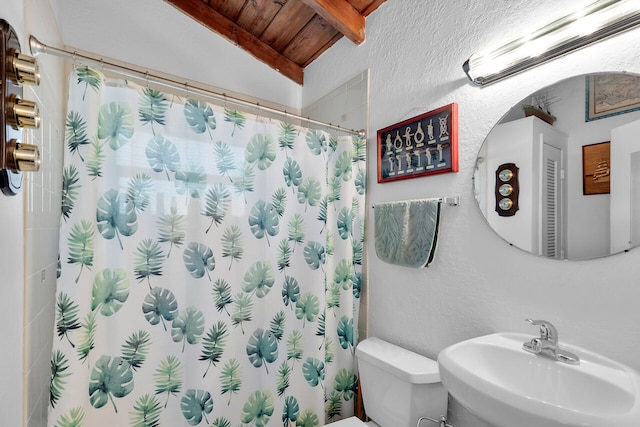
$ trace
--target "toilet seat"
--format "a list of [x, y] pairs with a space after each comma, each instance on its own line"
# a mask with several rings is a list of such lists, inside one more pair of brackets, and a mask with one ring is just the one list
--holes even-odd
[[365, 423], [356, 417], [355, 416], [345, 419], [326, 425], [326, 426], [331, 427], [380, 427], [375, 422], [371, 421]]

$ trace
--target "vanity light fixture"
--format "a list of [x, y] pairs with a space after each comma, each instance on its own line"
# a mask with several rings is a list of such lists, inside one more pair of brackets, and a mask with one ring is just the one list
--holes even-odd
[[531, 33], [502, 45], [473, 54], [463, 65], [463, 69], [473, 84], [482, 86], [490, 84], [590, 44], [634, 28], [640, 25], [640, 0], [598, 0], [582, 9], [559, 19]]

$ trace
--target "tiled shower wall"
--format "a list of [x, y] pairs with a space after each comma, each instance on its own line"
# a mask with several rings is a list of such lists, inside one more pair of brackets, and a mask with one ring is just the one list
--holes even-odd
[[[39, 128], [25, 131], [25, 142], [37, 145], [40, 149], [42, 164], [39, 172], [25, 174], [24, 204], [25, 226], [25, 248], [24, 311], [23, 320], [24, 334], [23, 371], [25, 388], [23, 410], [23, 427], [42, 427], [46, 425], [46, 417], [49, 398], [49, 386], [51, 347], [54, 338], [55, 294], [60, 214], [64, 130], [66, 81], [63, 61], [50, 55], [38, 56], [41, 72], [40, 86], [24, 86], [24, 97], [37, 102], [40, 108], [41, 124]], [[25, 6], [25, 34], [35, 34], [37, 38], [50, 45], [58, 45], [60, 39], [56, 22], [48, 1], [26, 1]], [[23, 52], [29, 53], [28, 39], [22, 42]]]
[[[339, 126], [346, 129], [368, 129], [369, 109], [369, 72], [367, 69], [307, 107], [303, 109], [302, 116]], [[358, 337], [363, 338], [368, 336], [367, 324], [368, 312], [367, 272], [366, 268], [368, 255], [365, 251], [364, 257], [363, 286], [361, 292], [361, 303], [358, 327]], [[367, 143], [375, 143], [375, 135], [367, 137]], [[368, 163], [376, 160], [368, 159]], [[371, 176], [367, 181], [371, 183]]]
[[348, 129], [367, 129], [369, 112], [368, 108], [369, 88], [369, 72], [367, 69], [321, 98], [303, 109], [303, 116], [333, 124]]

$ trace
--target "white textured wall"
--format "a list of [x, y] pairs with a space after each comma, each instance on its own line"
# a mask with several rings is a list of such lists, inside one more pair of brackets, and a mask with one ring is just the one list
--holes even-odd
[[61, 3], [62, 11], [60, 26], [65, 44], [74, 48], [170, 74], [224, 89], [228, 91], [252, 96], [290, 107], [300, 108], [301, 87], [226, 40], [199, 24], [163, 0], [53, 0]]
[[[446, 346], [468, 338], [497, 331], [520, 331], [535, 335], [537, 331], [523, 322], [525, 317], [546, 318], [558, 327], [561, 340], [586, 347], [640, 369], [640, 250], [598, 260], [567, 262], [538, 258], [509, 246], [488, 227], [473, 199], [472, 178], [476, 154], [493, 124], [515, 103], [537, 89], [572, 75], [588, 72], [622, 70], [640, 72], [640, 29], [598, 44], [483, 89], [471, 87], [460, 67], [470, 54], [505, 37], [523, 34], [563, 13], [592, 1], [504, 0], [473, 2], [458, 0], [404, 0], [385, 2], [367, 21], [367, 41], [357, 48], [343, 39], [308, 68], [302, 105], [312, 102], [324, 93], [364, 69], [370, 68], [369, 203], [424, 197], [462, 195], [462, 206], [444, 208], [437, 256], [431, 267], [420, 271], [384, 264], [369, 250], [369, 333], [434, 358]], [[459, 130], [460, 172], [382, 184], [376, 184], [375, 130], [451, 102], [459, 103]], [[373, 248], [371, 223], [369, 229], [369, 248]]]

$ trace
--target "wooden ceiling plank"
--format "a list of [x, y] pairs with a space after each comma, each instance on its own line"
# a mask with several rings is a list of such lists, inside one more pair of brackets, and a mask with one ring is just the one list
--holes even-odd
[[342, 37], [342, 34], [338, 31], [319, 15], [315, 16], [304, 29], [299, 32], [286, 47], [281, 53], [296, 63], [300, 65], [304, 64], [308, 62], [308, 58], [313, 56], [324, 46], [337, 35]]
[[247, 3], [236, 20], [237, 23], [243, 28], [260, 38], [260, 36], [281, 9], [282, 7], [280, 4], [271, 0], [255, 0]]
[[209, 0], [207, 1], [203, 0], [204, 2], [224, 16], [234, 21], [235, 21], [246, 4], [247, 0]]
[[266, 43], [278, 51], [282, 51], [291, 41], [309, 22], [315, 15], [314, 11], [302, 2], [289, 0], [284, 5], [280, 11], [265, 30], [260, 38]]
[[261, 41], [256, 37], [210, 7], [200, 0], [164, 0], [168, 3], [171, 4], [203, 25], [213, 31], [250, 53], [257, 59], [263, 62], [290, 79], [302, 86], [304, 77], [304, 70], [300, 66]]
[[300, 0], [314, 10], [319, 15], [340, 32], [357, 45], [361, 44], [365, 39], [365, 18], [346, 0]]

